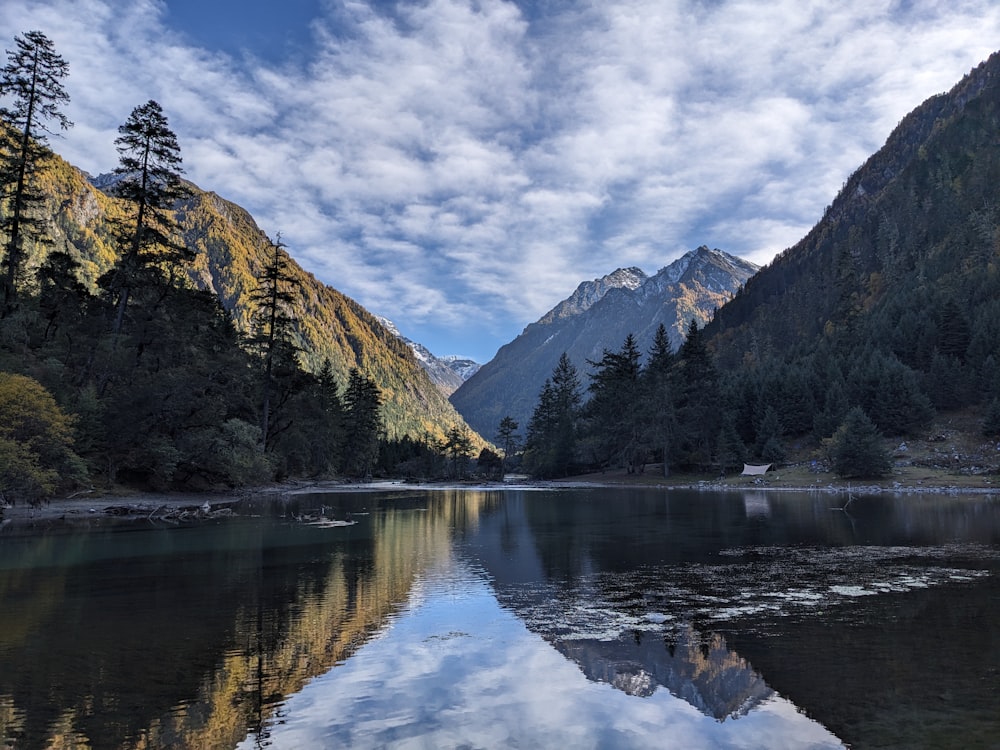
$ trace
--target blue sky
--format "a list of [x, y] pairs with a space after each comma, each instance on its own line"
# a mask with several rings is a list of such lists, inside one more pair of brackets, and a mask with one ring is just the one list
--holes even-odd
[[134, 107], [153, 97], [160, 103], [178, 137], [188, 178], [249, 209], [265, 232], [281, 235], [299, 264], [440, 355], [461, 354], [483, 361], [585, 281], [633, 264], [651, 273], [703, 243], [763, 264], [804, 236], [850, 174], [881, 145], [900, 119], [929, 96], [946, 90], [1000, 45], [1000, 5], [993, 0], [760, 0], [523, 0], [379, 0], [291, 0], [251, 3], [175, 0], [4, 0], [0, 33], [9, 49], [16, 33], [43, 30], [70, 65], [68, 115], [77, 125], [53, 146], [74, 164], [96, 175], [116, 166], [115, 131]]

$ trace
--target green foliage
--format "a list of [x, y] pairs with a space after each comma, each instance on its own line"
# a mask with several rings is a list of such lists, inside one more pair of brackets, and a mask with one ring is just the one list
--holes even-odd
[[676, 436], [673, 452], [676, 461], [684, 465], [706, 469], [712, 466], [714, 449], [722, 421], [721, 396], [722, 392], [718, 373], [712, 356], [707, 349], [703, 333], [692, 318], [686, 340], [679, 350], [671, 375], [674, 403], [673, 410], [677, 421]]
[[468, 460], [472, 454], [473, 444], [469, 430], [463, 426], [457, 425], [448, 430], [444, 446], [445, 453], [449, 456], [453, 477], [464, 477]]
[[845, 478], [877, 478], [887, 475], [891, 468], [891, 460], [882, 443], [883, 439], [876, 426], [860, 407], [853, 407], [847, 414], [842, 425], [836, 431], [830, 441], [829, 452], [834, 472]]
[[717, 441], [716, 458], [720, 473], [724, 474], [730, 470], [741, 468], [746, 459], [746, 449], [732, 420], [727, 418], [723, 422]]
[[498, 425], [496, 439], [501, 450], [500, 479], [504, 476], [510, 464], [520, 447], [519, 443], [520, 437], [518, 432], [519, 427], [519, 423], [508, 415], [503, 418]]
[[619, 352], [604, 351], [601, 361], [588, 363], [594, 368], [588, 389], [591, 396], [583, 411], [584, 421], [583, 441], [592, 463], [599, 465], [624, 465], [630, 473], [636, 470], [645, 453], [641, 434], [642, 426], [641, 416], [644, 408], [640, 382], [640, 355], [633, 336], [628, 334]]

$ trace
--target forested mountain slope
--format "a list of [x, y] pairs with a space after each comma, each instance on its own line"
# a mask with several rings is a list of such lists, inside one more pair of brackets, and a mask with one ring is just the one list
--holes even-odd
[[705, 332], [722, 366], [795, 356], [820, 345], [861, 346], [884, 350], [923, 374], [963, 364], [965, 371], [951, 373], [957, 380], [984, 366], [1000, 338], [1000, 52], [976, 68], [948, 93], [932, 97], [903, 119], [881, 149], [850, 177], [813, 231], [752, 278], [734, 300], [721, 309]]
[[[438, 388], [433, 385], [408, 346], [386, 329], [378, 319], [355, 301], [319, 281], [289, 258], [288, 270], [294, 280], [292, 310], [294, 334], [304, 367], [317, 374], [325, 358], [330, 360], [335, 377], [343, 384], [351, 367], [372, 378], [381, 391], [388, 437], [410, 436], [420, 440], [428, 434], [439, 438], [462, 420]], [[213, 193], [192, 187], [192, 196], [176, 208], [184, 245], [196, 253], [186, 272], [198, 287], [215, 293], [241, 332], [250, 332], [254, 306], [250, 299], [265, 265], [270, 242], [247, 211]], [[117, 200], [111, 196], [115, 181], [101, 177], [92, 184], [82, 172], [56, 157], [54, 164], [39, 176], [48, 202], [45, 213], [50, 218], [47, 234], [52, 242], [34, 245], [28, 259], [28, 273], [32, 276], [51, 250], [66, 250], [81, 263], [82, 282], [93, 291], [101, 274], [112, 268], [117, 257], [110, 221], [123, 211]]]
[[[734, 456], [743, 445], [750, 456], [768, 462], [783, 460], [791, 446], [817, 445], [820, 457], [832, 438], [839, 445], [850, 445], [852, 440], [836, 439], [869, 422], [883, 437], [921, 436], [936, 414], [975, 410], [981, 428], [969, 440], [1000, 437], [1000, 56], [999, 52], [977, 67], [948, 93], [930, 98], [902, 120], [882, 148], [852, 175], [825, 214], [808, 235], [751, 278], [735, 298], [720, 309], [702, 333], [724, 380], [724, 400], [717, 416], [720, 428], [739, 437]], [[881, 466], [862, 469], [867, 474], [885, 474], [888, 458], [882, 457]], [[991, 472], [989, 465], [975, 464], [962, 469], [972, 473]]]

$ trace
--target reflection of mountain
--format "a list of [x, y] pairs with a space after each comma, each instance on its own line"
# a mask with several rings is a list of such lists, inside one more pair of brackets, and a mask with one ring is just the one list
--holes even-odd
[[555, 648], [578, 664], [588, 679], [608, 683], [631, 695], [647, 698], [661, 685], [703, 713], [719, 720], [742, 717], [774, 693], [746, 660], [727, 648], [725, 639], [717, 634], [703, 636], [690, 626], [685, 626], [667, 639], [648, 633], [636, 633], [634, 640], [563, 640], [554, 642]]
[[[595, 490], [583, 492], [510, 494], [498, 513], [486, 515], [466, 550], [488, 570], [499, 602], [578, 666], [589, 679], [608, 683], [632, 695], [649, 695], [661, 685], [714, 718], [743, 715], [776, 690], [842, 737], [859, 741], [887, 730], [872, 726], [871, 702], [857, 696], [879, 696], [878, 721], [898, 733], [913, 733], [890, 696], [897, 694], [932, 714], [947, 705], [942, 721], [997, 730], [994, 689], [999, 662], [1000, 597], [963, 599], [965, 587], [998, 587], [982, 565], [998, 570], [1000, 507], [990, 500], [946, 499], [940, 497], [856, 498], [849, 514], [831, 508], [838, 500], [825, 495], [757, 495]], [[963, 679], [971, 671], [983, 678], [976, 684]], [[892, 677], [903, 672], [909, 677], [901, 685]], [[949, 670], [948, 659], [965, 667]]]
[[[305, 682], [342, 662], [375, 633], [407, 598], [414, 580], [429, 566], [450, 564], [450, 541], [453, 530], [474, 523], [485, 496], [453, 492], [426, 511], [400, 510], [359, 517], [356, 526], [330, 529], [236, 521], [217, 527], [105, 533], [70, 539], [18, 539], [18, 546], [45, 548], [46, 565], [23, 570], [5, 554], [31, 554], [31, 550], [0, 547], [0, 608], [6, 623], [16, 622], [4, 593], [7, 581], [16, 581], [16, 609], [31, 617], [32, 632], [14, 628], [0, 632], [0, 739], [16, 747], [231, 748], [265, 723], [283, 697], [301, 689]], [[49, 695], [45, 709], [36, 696]]]
[[[528, 518], [553, 509], [545, 503], [531, 502], [537, 498], [510, 493], [500, 512], [481, 518], [473, 552], [491, 574], [498, 600], [566, 657], [576, 663], [590, 680], [608, 683], [633, 696], [648, 696], [662, 686], [703, 713], [720, 720], [745, 714], [773, 693], [745, 659], [728, 649], [722, 636], [702, 634], [691, 625], [673, 625], [684, 620], [650, 613], [648, 607], [640, 606], [652, 582], [645, 578], [634, 582], [595, 570], [593, 549], [536, 523], [534, 535]], [[574, 508], [562, 507], [563, 518], [584, 518], [594, 512], [593, 524], [606, 530], [621, 517], [622, 508], [577, 503]], [[637, 565], [643, 554], [638, 545], [630, 544], [617, 553]], [[575, 568], [569, 580], [553, 580], [543, 571], [556, 569], [565, 574], [567, 560]], [[557, 567], [544, 561], [552, 558], [562, 561]], [[633, 522], [622, 519], [622, 526], [638, 527]]]

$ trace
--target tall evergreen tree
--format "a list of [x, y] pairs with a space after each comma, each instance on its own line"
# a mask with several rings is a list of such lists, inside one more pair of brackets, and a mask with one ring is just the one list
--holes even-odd
[[503, 418], [498, 426], [497, 437], [498, 444], [502, 451], [500, 466], [500, 478], [502, 479], [506, 472], [508, 466], [508, 462], [512, 459], [518, 448], [519, 435], [517, 431], [519, 427], [519, 423], [508, 415]]
[[720, 430], [722, 414], [721, 393], [717, 371], [696, 321], [692, 319], [689, 326], [687, 338], [678, 353], [678, 360], [673, 370], [676, 389], [677, 418], [680, 441], [680, 458], [686, 464], [703, 468], [711, 466], [714, 447]]
[[649, 354], [648, 363], [641, 376], [641, 386], [642, 398], [646, 408], [641, 412], [644, 417], [643, 437], [654, 453], [662, 455], [662, 475], [667, 478], [670, 472], [671, 448], [675, 438], [677, 429], [672, 380], [672, 373], [676, 359], [671, 347], [665, 326], [661, 323], [656, 330]]
[[148, 282], [147, 276], [152, 272], [164, 270], [169, 274], [174, 272], [177, 263], [190, 257], [190, 253], [172, 239], [177, 225], [170, 212], [175, 203], [189, 195], [189, 190], [181, 180], [182, 169], [179, 144], [159, 104], [151, 100], [134, 109], [125, 123], [119, 127], [119, 136], [115, 142], [120, 160], [115, 172], [120, 178], [116, 188], [117, 194], [131, 205], [132, 211], [128, 221], [120, 229], [121, 257], [110, 279], [111, 290], [118, 300], [112, 332], [117, 336], [121, 331], [130, 297], [136, 288]]
[[853, 407], [847, 414], [843, 423], [834, 434], [830, 443], [830, 453], [834, 471], [843, 478], [877, 478], [887, 475], [891, 468], [891, 459], [882, 444], [882, 438], [877, 428], [860, 407]]
[[579, 377], [576, 369], [564, 351], [552, 373], [552, 377], [546, 380], [539, 397], [539, 401], [529, 423], [525, 451], [525, 463], [529, 471], [541, 477], [567, 476], [575, 461], [578, 435], [577, 430], [581, 401]]
[[272, 400], [275, 390], [276, 365], [286, 364], [286, 370], [295, 360], [295, 349], [292, 339], [292, 321], [290, 310], [294, 298], [290, 288], [294, 280], [289, 271], [289, 260], [279, 234], [275, 242], [270, 242], [265, 265], [257, 279], [258, 285], [250, 299], [257, 306], [256, 329], [250, 343], [262, 359], [262, 372], [260, 418], [263, 447], [267, 449], [272, 427]]
[[447, 431], [444, 449], [451, 460], [452, 470], [452, 476], [456, 478], [462, 477], [465, 473], [465, 466], [473, 450], [472, 439], [467, 428], [462, 425], [454, 425]]
[[380, 411], [382, 400], [378, 387], [371, 379], [363, 375], [353, 367], [349, 374], [348, 382], [343, 395], [345, 444], [342, 449], [342, 467], [345, 474], [356, 477], [369, 477], [378, 457], [379, 441], [383, 434], [384, 428]]
[[592, 395], [584, 410], [587, 426], [587, 441], [598, 462], [603, 464], [610, 462], [624, 465], [630, 473], [636, 470], [642, 454], [642, 401], [640, 391], [640, 354], [633, 335], [629, 333], [618, 353], [605, 350], [600, 361], [588, 363], [594, 367], [588, 389]]
[[13, 97], [13, 105], [0, 111], [0, 171], [4, 208], [0, 225], [6, 236], [1, 292], [3, 296], [0, 317], [14, 308], [23, 270], [25, 230], [38, 231], [42, 218], [31, 215], [31, 209], [41, 204], [43, 198], [31, 184], [51, 154], [47, 144], [48, 122], [53, 122], [61, 129], [67, 129], [72, 124], [59, 109], [70, 100], [61, 82], [68, 73], [68, 64], [55, 51], [52, 43], [41, 31], [30, 31], [15, 39], [15, 49], [7, 51], [8, 61], [0, 73], [0, 97]]

